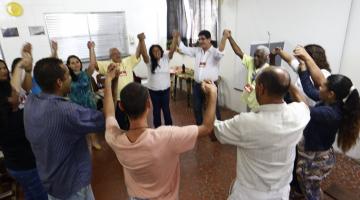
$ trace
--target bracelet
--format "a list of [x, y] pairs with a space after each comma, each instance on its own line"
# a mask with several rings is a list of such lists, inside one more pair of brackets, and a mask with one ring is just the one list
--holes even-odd
[[31, 70], [29, 71], [25, 70], [26, 73], [31, 73], [33, 71]]

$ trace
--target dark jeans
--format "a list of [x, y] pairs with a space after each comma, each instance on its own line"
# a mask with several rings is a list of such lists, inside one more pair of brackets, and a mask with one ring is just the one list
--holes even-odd
[[[201, 125], [203, 121], [203, 108], [205, 101], [205, 95], [202, 90], [201, 85], [200, 83], [194, 82], [193, 87], [193, 109], [195, 117], [196, 123], [197, 125]], [[217, 99], [216, 106], [216, 118], [219, 120], [221, 120], [221, 116], [220, 111], [218, 104], [218, 100]], [[218, 84], [216, 83], [215, 83], [216, 85]]]
[[169, 89], [159, 91], [149, 90], [149, 92], [151, 99], [153, 107], [153, 123], [155, 128], [161, 126], [161, 110], [163, 113], [164, 117], [165, 125], [172, 125], [172, 121], [169, 104], [170, 98], [170, 88], [167, 88]]
[[7, 169], [10, 175], [14, 177], [17, 182], [22, 186], [24, 192], [25, 200], [47, 200], [48, 198], [47, 192], [45, 190], [40, 179], [36, 167], [35, 169], [20, 171], [15, 171], [13, 170]]
[[130, 125], [129, 120], [127, 115], [122, 111], [121, 110], [118, 105], [119, 103], [119, 101], [118, 101], [116, 106], [115, 117], [119, 125], [122, 130], [129, 130]]

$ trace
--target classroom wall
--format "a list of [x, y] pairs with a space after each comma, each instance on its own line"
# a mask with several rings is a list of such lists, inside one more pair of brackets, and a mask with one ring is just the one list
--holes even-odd
[[[0, 14], [0, 23], [1, 27], [10, 27], [17, 26], [21, 37], [11, 38], [3, 38], [0, 35], [0, 41], [4, 51], [5, 57], [8, 63], [12, 61], [16, 57], [20, 56], [20, 50], [22, 45], [25, 41], [33, 43], [34, 55], [34, 59], [37, 60], [50, 54], [50, 47], [47, 35], [43, 36], [29, 36], [28, 26], [34, 26], [38, 25], [45, 26], [44, 16], [43, 13], [48, 12], [93, 12], [116, 11], [126, 11], [126, 16], [127, 30], [129, 37], [133, 37], [137, 41], [136, 35], [139, 33], [145, 31], [148, 43], [165, 43], [166, 33], [166, 0], [154, 0], [150, 1], [138, 0], [132, 0], [131, 2], [124, 0], [104, 0], [100, 1], [96, 0], [64, 0], [60, 1], [56, 0], [18, 0], [17, 2], [21, 3], [24, 9], [24, 14], [20, 17], [12, 17], [7, 14], [5, 10], [5, 5], [12, 0], [1, 0], [0, 5], [1, 9]], [[135, 52], [137, 42], [133, 45], [129, 44], [129, 52]]]
[[[351, 11], [349, 15], [349, 21], [344, 48], [340, 70], [340, 73], [345, 75], [350, 78], [357, 89], [360, 90], [360, 67], [359, 63], [360, 49], [359, 51], [360, 43], [360, 0], [353, 0], [352, 3]], [[352, 157], [360, 160], [360, 138], [357, 145], [350, 151], [346, 154]]]

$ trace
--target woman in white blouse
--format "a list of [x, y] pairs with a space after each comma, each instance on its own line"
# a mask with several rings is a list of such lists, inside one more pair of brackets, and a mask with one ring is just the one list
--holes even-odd
[[153, 106], [153, 123], [155, 128], [161, 126], [161, 110], [164, 116], [165, 125], [172, 125], [172, 121], [169, 104], [170, 98], [170, 72], [169, 61], [171, 60], [176, 49], [177, 44], [176, 37], [174, 37], [177, 33], [173, 33], [173, 40], [169, 51], [164, 52], [161, 46], [156, 44], [152, 45], [149, 50], [149, 56], [147, 53], [145, 48], [143, 55], [144, 62], [147, 64], [148, 70], [148, 86], [149, 92]]

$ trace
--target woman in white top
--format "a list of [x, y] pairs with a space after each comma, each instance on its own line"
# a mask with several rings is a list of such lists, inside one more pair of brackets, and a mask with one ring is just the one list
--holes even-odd
[[[315, 44], [309, 44], [305, 46], [304, 47], [307, 52], [312, 58], [320, 69], [322, 73], [323, 76], [321, 77], [310, 78], [314, 85], [317, 89], [321, 84], [320, 80], [321, 81], [325, 81], [327, 77], [331, 75], [331, 71], [326, 55], [324, 48], [319, 45]], [[294, 57], [280, 48], [275, 48], [272, 52], [273, 55], [278, 55], [285, 61], [293, 68], [293, 70], [297, 71], [299, 67], [299, 61]], [[302, 85], [300, 79], [301, 78], [298, 78], [295, 85], [298, 87], [305, 97], [306, 99], [306, 103], [310, 106], [315, 106], [316, 102], [305, 94], [303, 91]], [[291, 99], [285, 99], [288, 103], [292, 101]], [[313, 79], [316, 81], [312, 81]]]
[[[161, 46], [156, 44], [151, 46], [149, 50], [149, 56], [147, 53], [145, 48], [143, 56], [144, 61], [147, 65], [148, 69], [148, 86], [149, 92], [153, 106], [153, 123], [155, 128], [161, 126], [161, 110], [164, 116], [165, 125], [172, 125], [172, 121], [169, 104], [170, 98], [170, 72], [169, 61], [171, 60], [176, 49], [177, 43], [176, 38], [178, 37], [174, 37], [169, 51], [165, 53]], [[175, 33], [174, 32], [173, 37]]]

